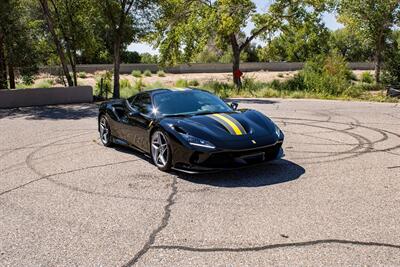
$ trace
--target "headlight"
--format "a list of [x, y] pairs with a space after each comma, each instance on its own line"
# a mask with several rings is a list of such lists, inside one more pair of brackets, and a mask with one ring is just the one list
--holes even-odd
[[205, 148], [214, 149], [216, 148], [213, 144], [207, 141], [187, 134], [181, 134], [188, 143], [193, 146]]
[[282, 133], [279, 127], [275, 124], [275, 132], [278, 138], [281, 138]]

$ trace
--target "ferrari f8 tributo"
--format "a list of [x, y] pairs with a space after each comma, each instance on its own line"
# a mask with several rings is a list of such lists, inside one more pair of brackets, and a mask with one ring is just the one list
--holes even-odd
[[132, 147], [150, 156], [157, 167], [164, 172], [173, 169], [191, 173], [229, 169], [265, 162], [279, 158], [283, 155], [282, 146], [284, 135], [277, 125], [266, 116], [258, 111], [247, 109], [237, 109], [238, 104], [234, 102], [229, 104], [207, 91], [188, 88], [186, 89], [158, 89], [141, 92], [128, 99], [118, 99], [102, 103], [99, 108], [98, 125], [101, 142], [106, 146], [120, 144]]

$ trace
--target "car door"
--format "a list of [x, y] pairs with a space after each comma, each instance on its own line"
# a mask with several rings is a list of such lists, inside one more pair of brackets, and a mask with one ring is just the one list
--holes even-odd
[[148, 151], [149, 149], [148, 131], [151, 125], [154, 116], [152, 112], [153, 107], [152, 105], [151, 96], [147, 93], [141, 93], [133, 99], [131, 103], [127, 103], [127, 115], [128, 125], [125, 130], [125, 135], [129, 143], [144, 151]]

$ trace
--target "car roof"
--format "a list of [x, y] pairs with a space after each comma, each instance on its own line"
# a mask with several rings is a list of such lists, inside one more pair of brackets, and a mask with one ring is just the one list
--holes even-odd
[[157, 93], [166, 93], [171, 92], [188, 91], [196, 91], [209, 92], [207, 91], [202, 89], [187, 87], [183, 88], [160, 88], [143, 91], [152, 95], [153, 95]]

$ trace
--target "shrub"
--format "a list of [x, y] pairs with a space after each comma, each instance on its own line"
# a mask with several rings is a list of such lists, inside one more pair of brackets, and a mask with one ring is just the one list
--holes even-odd
[[127, 79], [121, 79], [120, 82], [120, 88], [128, 88], [132, 87], [132, 86], [129, 80]]
[[194, 79], [195, 80], [191, 80], [188, 82], [188, 86], [199, 86], [199, 82], [198, 81]]
[[165, 77], [166, 75], [166, 74], [163, 70], [159, 70], [157, 73], [158, 77]]
[[139, 92], [143, 91], [143, 90], [146, 86], [142, 79], [140, 78], [141, 79], [136, 80], [133, 86], [133, 89], [139, 91]]
[[142, 76], [142, 74], [140, 70], [133, 70], [131, 74], [133, 74], [131, 75], [137, 78], [143, 77]]
[[188, 81], [184, 79], [180, 79], [176, 81], [175, 84], [176, 87], [183, 87], [181, 88], [186, 87], [188, 86]]
[[33, 75], [23, 75], [22, 77], [22, 81], [24, 85], [31, 85], [33, 84], [35, 80], [35, 76]]
[[284, 74], [283, 73], [279, 73], [277, 76], [280, 78], [284, 78]]
[[372, 84], [374, 82], [374, 78], [372, 74], [369, 72], [363, 72], [361, 75], [361, 82], [369, 84]]
[[50, 88], [53, 84], [53, 80], [49, 79], [44, 79], [46, 80], [43, 80], [37, 83], [35, 87], [40, 88]]
[[361, 96], [364, 92], [364, 88], [362, 86], [358, 85], [353, 85], [344, 90], [343, 95], [346, 96], [354, 98], [357, 98]]
[[101, 97], [107, 97], [105, 96], [111, 93], [112, 93], [112, 77], [113, 73], [111, 71], [107, 71], [103, 73], [98, 77], [96, 79], [95, 94]]
[[210, 90], [210, 91], [223, 98], [225, 98], [231, 96], [232, 92], [235, 90], [233, 85], [226, 83], [215, 81], [209, 81], [203, 84], [204, 89]]
[[87, 76], [86, 72], [79, 72], [78, 75], [78, 77], [82, 79], [86, 79], [87, 77]]
[[152, 76], [152, 72], [149, 70], [145, 70], [143, 74], [145, 75], [143, 76], [150, 77]]

